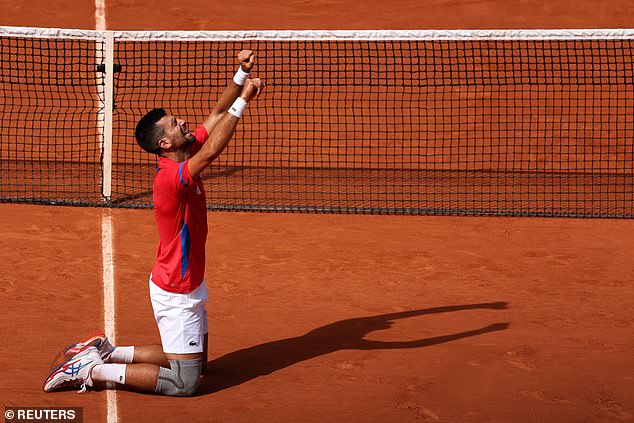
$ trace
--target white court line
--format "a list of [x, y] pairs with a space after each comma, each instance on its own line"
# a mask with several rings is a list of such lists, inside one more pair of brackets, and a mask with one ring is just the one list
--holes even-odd
[[96, 30], [101, 31], [106, 30], [106, 15], [105, 0], [95, 0], [95, 10]]
[[[113, 240], [113, 228], [111, 210], [105, 207], [102, 212], [102, 248], [103, 270], [104, 313], [105, 334], [113, 345], [116, 345], [115, 332], [115, 304], [114, 281]], [[112, 389], [107, 389], [106, 393], [107, 401], [107, 423], [117, 423], [118, 417], [116, 390]], [[95, 0], [95, 29], [99, 31], [106, 31], [106, 13], [105, 0]], [[112, 385], [107, 388], [113, 388]]]
[[[115, 300], [113, 246], [113, 227], [111, 211], [108, 207], [102, 210], [102, 247], [103, 269], [104, 318], [105, 334], [113, 345], [116, 345], [115, 330]], [[107, 423], [114, 423], [118, 421], [118, 416], [116, 392], [110, 384], [106, 392], [107, 402]]]

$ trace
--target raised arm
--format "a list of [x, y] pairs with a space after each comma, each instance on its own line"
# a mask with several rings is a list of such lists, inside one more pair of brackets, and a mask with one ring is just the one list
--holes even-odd
[[265, 84], [258, 78], [254, 79], [247, 79], [245, 84], [241, 91], [240, 96], [231, 104], [229, 109], [220, 115], [213, 125], [209, 137], [198, 153], [189, 159], [188, 166], [189, 172], [192, 178], [197, 178], [208, 165], [216, 158], [220, 155], [230, 140], [234, 132], [243, 110], [250, 101], [261, 93]]
[[228, 85], [226, 86], [214, 108], [203, 124], [206, 129], [208, 134], [211, 134], [214, 128], [242, 91], [244, 85], [255, 64], [255, 53], [251, 50], [242, 50], [238, 55], [238, 59], [240, 67], [233, 79], [229, 81]]

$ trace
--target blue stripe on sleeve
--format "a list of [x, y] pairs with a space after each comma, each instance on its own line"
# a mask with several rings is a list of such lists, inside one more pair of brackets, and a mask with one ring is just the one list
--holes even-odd
[[186, 188], [189, 185], [184, 181], [183, 176], [183, 168], [186, 162], [181, 162], [178, 173], [179, 173], [180, 181]]

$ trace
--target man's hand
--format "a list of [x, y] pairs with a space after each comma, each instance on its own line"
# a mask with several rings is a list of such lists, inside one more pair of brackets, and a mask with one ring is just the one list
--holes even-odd
[[241, 93], [240, 97], [248, 103], [251, 100], [255, 97], [260, 95], [264, 88], [265, 84], [258, 78], [254, 78], [252, 79], [247, 79]]
[[243, 50], [238, 54], [238, 58], [241, 67], [244, 72], [248, 73], [252, 70], [255, 63], [255, 53], [251, 50]]

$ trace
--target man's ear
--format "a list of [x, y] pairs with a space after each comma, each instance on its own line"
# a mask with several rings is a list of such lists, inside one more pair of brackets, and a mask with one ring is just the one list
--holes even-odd
[[169, 150], [172, 146], [172, 145], [168, 138], [162, 137], [164, 138], [159, 139], [157, 143], [157, 146], [162, 150]]

